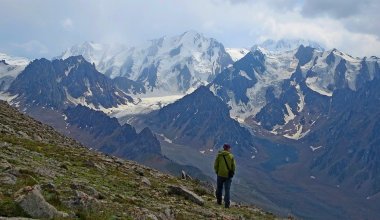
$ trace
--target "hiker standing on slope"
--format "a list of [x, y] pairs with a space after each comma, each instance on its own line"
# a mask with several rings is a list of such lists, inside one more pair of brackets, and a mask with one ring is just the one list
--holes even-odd
[[216, 194], [217, 202], [220, 206], [222, 203], [222, 198], [223, 186], [225, 190], [224, 203], [225, 201], [225, 208], [229, 208], [230, 206], [230, 189], [233, 175], [234, 175], [236, 165], [233, 154], [230, 152], [231, 148], [232, 147], [228, 144], [224, 144], [223, 146], [223, 150], [219, 152], [215, 160], [214, 165], [214, 169], [217, 175], [217, 185]]

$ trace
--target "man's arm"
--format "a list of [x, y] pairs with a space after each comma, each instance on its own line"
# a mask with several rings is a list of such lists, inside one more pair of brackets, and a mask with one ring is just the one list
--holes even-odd
[[236, 172], [235, 171], [236, 167], [236, 163], [234, 158], [232, 155], [232, 168], [231, 166], [232, 171]]
[[214, 170], [216, 174], [218, 173], [219, 163], [219, 159], [217, 155], [216, 158], [214, 162]]

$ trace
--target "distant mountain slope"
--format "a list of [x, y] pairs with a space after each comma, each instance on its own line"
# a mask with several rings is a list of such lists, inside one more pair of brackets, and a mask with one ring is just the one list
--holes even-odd
[[[207, 38], [201, 34], [193, 31], [189, 31], [180, 35], [172, 37], [164, 37], [150, 41], [147, 45], [128, 48], [121, 46], [117, 48], [110, 48], [109, 46], [87, 42], [82, 45], [78, 45], [71, 48], [66, 51], [59, 57], [64, 59], [70, 56], [81, 55], [90, 62], [94, 62], [99, 71], [112, 78], [123, 76], [144, 86], [147, 93], [176, 94], [183, 94], [189, 90], [194, 90], [200, 85], [204, 85], [211, 81], [218, 73], [233, 62], [221, 43], [211, 38]], [[144, 93], [146, 91], [138, 91]]]
[[57, 109], [62, 109], [66, 106], [80, 104], [99, 109], [115, 107], [129, 103], [134, 100], [115, 85], [113, 81], [97, 71], [93, 65], [89, 63], [81, 56], [77, 56], [68, 58], [64, 60], [56, 60], [50, 61], [43, 58], [32, 62], [17, 77], [12, 83], [10, 87], [7, 91], [12, 95], [17, 95], [12, 103], [20, 103], [25, 106], [40, 106], [51, 107]]
[[323, 126], [311, 133], [305, 141], [317, 149], [315, 159], [311, 162], [310, 169], [317, 175], [342, 187], [348, 187], [357, 191], [370, 198], [380, 193], [380, 135], [379, 131], [380, 121], [380, 75], [376, 75], [372, 81], [365, 83], [358, 91], [353, 91], [347, 88], [337, 90], [332, 97], [332, 102], [327, 121]]
[[355, 58], [335, 49], [328, 51], [322, 52], [310, 47], [301, 46], [297, 49], [279, 53], [273, 53], [259, 48], [251, 52], [218, 75], [210, 86], [210, 90], [231, 107], [231, 117], [254, 126], [262, 127], [271, 133], [294, 139], [299, 139], [305, 136], [320, 120], [325, 118], [330, 105], [331, 97], [336, 90], [346, 88], [355, 91], [379, 74], [379, 59], [375, 57], [367, 58]]
[[[274, 219], [275, 217], [254, 207], [246, 206], [236, 206], [228, 210], [216, 205], [212, 194], [198, 182], [189, 180], [185, 181], [138, 164], [134, 162], [120, 159], [89, 150], [71, 139], [63, 136], [56, 132], [50, 127], [42, 124], [18, 112], [4, 102], [0, 100], [0, 132], [0, 195], [0, 218], [15, 217], [22, 217], [40, 219], [75, 219], [79, 218], [90, 219], [110, 219], [114, 218], [127, 219], [138, 219], [143, 218], [150, 219], [195, 219], [216, 218], [220, 216], [230, 219], [236, 219], [247, 218]], [[188, 193], [184, 196], [176, 195], [182, 192]], [[185, 188], [186, 192], [179, 187]]]
[[[79, 105], [74, 107], [70, 107], [63, 112], [69, 130], [72, 130], [71, 135], [87, 146], [90, 146], [105, 153], [132, 160], [142, 160], [151, 156], [161, 156], [161, 151], [160, 144], [148, 127], [139, 133], [131, 126], [128, 124], [120, 125], [116, 118], [111, 118], [104, 113], [99, 111], [95, 111], [83, 106]], [[76, 127], [75, 131], [70, 127]]]
[[148, 115], [148, 119], [144, 122], [153, 129], [156, 129], [174, 142], [180, 144], [201, 150], [202, 149], [218, 149], [223, 143], [230, 143], [234, 146], [235, 152], [239, 155], [253, 151], [253, 146], [252, 137], [248, 130], [240, 126], [238, 122], [230, 118], [228, 107], [217, 97], [210, 92], [207, 87], [201, 86], [197, 90], [172, 104], [170, 104], [159, 110]]

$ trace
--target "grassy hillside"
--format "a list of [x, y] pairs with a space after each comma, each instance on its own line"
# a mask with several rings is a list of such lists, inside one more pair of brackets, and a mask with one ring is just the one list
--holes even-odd
[[[134, 162], [111, 157], [88, 149], [73, 140], [63, 136], [56, 132], [50, 127], [42, 124], [18, 112], [3, 102], [0, 103], [0, 216], [7, 217], [32, 217], [20, 199], [24, 195], [28, 195], [36, 190], [40, 192], [47, 203], [64, 215], [55, 215], [54, 219], [276, 219], [273, 215], [251, 206], [235, 205], [229, 209], [225, 209], [221, 206], [217, 206], [211, 190], [196, 180], [185, 180], [162, 173]], [[200, 196], [204, 202], [202, 206], [183, 196], [170, 192], [170, 186], [182, 186]]]

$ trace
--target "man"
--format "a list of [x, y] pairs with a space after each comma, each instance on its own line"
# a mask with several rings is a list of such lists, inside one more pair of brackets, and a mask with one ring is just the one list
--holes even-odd
[[217, 187], [216, 194], [217, 202], [220, 206], [222, 203], [222, 198], [223, 186], [225, 190], [224, 203], [225, 201], [225, 208], [229, 208], [230, 206], [230, 189], [233, 175], [234, 175], [236, 164], [233, 155], [230, 151], [231, 151], [231, 147], [228, 143], [223, 145], [223, 150], [219, 152], [215, 160], [214, 165], [214, 169], [217, 175]]

